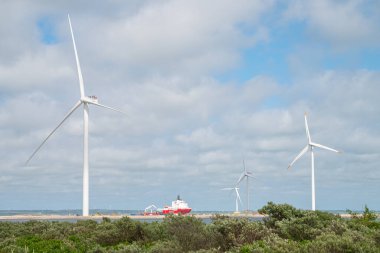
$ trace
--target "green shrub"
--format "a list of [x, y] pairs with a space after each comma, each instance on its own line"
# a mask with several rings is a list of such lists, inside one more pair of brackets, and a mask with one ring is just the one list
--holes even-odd
[[[251, 231], [250, 230], [251, 234], [247, 235], [247, 237], [243, 236], [243, 231], [250, 222], [246, 219], [235, 218], [231, 218], [224, 216], [217, 216], [212, 219], [212, 224], [209, 225], [213, 240], [213, 247], [219, 247], [222, 251], [226, 251], [231, 249], [235, 247], [241, 246], [245, 240], [249, 240], [253, 238], [247, 238], [252, 237], [255, 232], [253, 227], [250, 227]], [[249, 230], [249, 228], [246, 229]]]
[[113, 249], [108, 250], [108, 252], [117, 253], [135, 253], [146, 252], [144, 248], [139, 245], [135, 242], [134, 243], [125, 245], [126, 244], [119, 245], [115, 247], [111, 248]]
[[201, 219], [196, 218], [192, 216], [172, 216], [165, 217], [163, 222], [168, 234], [172, 240], [177, 241], [181, 247], [183, 251], [187, 252], [188, 251], [193, 250], [205, 249], [209, 248], [209, 236], [205, 227], [206, 226]]
[[143, 223], [142, 226], [143, 231], [144, 229], [145, 237], [145, 241], [148, 243], [155, 241], [162, 241], [169, 240], [169, 236], [170, 237], [166, 228], [166, 224], [162, 223], [164, 222], [155, 221], [154, 222], [148, 223]]
[[380, 229], [380, 222], [378, 221], [377, 220], [377, 214], [373, 211], [371, 211], [366, 204], [362, 215], [360, 215], [349, 210], [346, 211], [352, 216], [351, 222], [354, 223], [363, 225], [370, 228], [376, 229]]
[[307, 240], [311, 240], [322, 234], [328, 227], [331, 228], [331, 224], [339, 219], [338, 217], [321, 212], [305, 211], [300, 211], [298, 218], [293, 218], [279, 221], [275, 224], [278, 228], [278, 234], [284, 238], [300, 241]]
[[[345, 230], [344, 226], [341, 226], [341, 219], [339, 216], [320, 211], [312, 211], [296, 209], [288, 204], [280, 204], [278, 205], [271, 202], [258, 211], [261, 213], [269, 216], [264, 219], [264, 223], [267, 227], [272, 229], [283, 238], [297, 241], [312, 240], [323, 233], [328, 230], [332, 230], [342, 234]], [[335, 227], [331, 225], [335, 225]]]
[[151, 253], [180, 253], [184, 252], [184, 251], [177, 241], [158, 241], [150, 248], [148, 252]]
[[44, 240], [38, 236], [24, 236], [26, 237], [21, 237], [16, 240], [16, 245], [20, 247], [24, 247], [26, 249], [31, 252], [44, 252], [48, 253], [61, 252], [72, 252], [72, 249], [68, 247], [62, 241], [58, 240], [51, 239], [47, 240]]
[[340, 219], [341, 220], [333, 220], [328, 224], [327, 224], [325, 229], [324, 232], [327, 233], [334, 233], [337, 235], [341, 235], [348, 230], [349, 230], [349, 227], [345, 221]]
[[376, 245], [376, 246], [380, 248], [380, 230], [378, 230], [372, 235], [373, 237], [373, 239]]
[[269, 229], [261, 222], [247, 222], [242, 228], [241, 232], [238, 238], [238, 241], [242, 244], [247, 244], [251, 243], [255, 241], [261, 240], [266, 237], [270, 235], [272, 233], [270, 229]]
[[121, 234], [113, 223], [101, 223], [93, 233], [93, 236], [98, 244], [102, 246], [110, 246], [119, 244], [119, 243], [124, 241]]
[[120, 241], [125, 241], [130, 242], [144, 240], [145, 236], [145, 234], [141, 222], [132, 220], [128, 217], [124, 217], [114, 222], [115, 227], [116, 225], [117, 232], [120, 238]]
[[77, 235], [69, 235], [65, 240], [69, 242], [66, 244], [69, 244], [79, 252], [88, 252], [88, 250], [92, 248], [93, 245], [94, 247], [94, 242], [84, 237], [80, 237]]
[[314, 253], [332, 252], [337, 253], [345, 253], [368, 252], [379, 252], [379, 248], [377, 248], [373, 241], [370, 240], [370, 238], [366, 238], [362, 235], [354, 231], [350, 231], [345, 233], [341, 236], [331, 233], [327, 233], [320, 236], [316, 238], [316, 240], [310, 242], [307, 246], [307, 252]]
[[269, 217], [263, 218], [264, 222], [267, 226], [271, 228], [275, 228], [276, 226], [276, 222], [284, 220], [289, 220], [293, 218], [297, 218], [301, 216], [301, 211], [288, 204], [275, 204], [272, 202], [267, 202], [269, 203], [257, 211], [261, 214], [269, 215], [267, 216]]
[[212, 249], [202, 249], [195, 251], [191, 251], [188, 253], [218, 253], [221, 251], [215, 248], [210, 248]]
[[240, 250], [240, 252], [264, 253], [292, 253], [303, 252], [304, 247], [303, 244], [290, 240], [281, 238], [275, 234], [271, 234], [271, 235], [267, 237], [263, 240], [257, 241], [251, 244], [243, 246]]

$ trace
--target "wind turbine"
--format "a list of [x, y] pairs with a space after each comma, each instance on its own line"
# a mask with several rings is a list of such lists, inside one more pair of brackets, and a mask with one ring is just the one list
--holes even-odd
[[238, 190], [240, 189], [236, 187], [236, 186], [232, 188], [224, 188], [221, 190], [229, 190], [233, 191], [234, 190], [236, 194], [235, 203], [235, 213], [239, 213], [238, 200], [242, 206], [242, 203], [239, 192]]
[[311, 173], [312, 193], [312, 210], [315, 211], [315, 187], [314, 166], [314, 153], [313, 151], [315, 147], [331, 151], [338, 153], [342, 153], [340, 151], [324, 146], [323, 145], [312, 142], [308, 125], [307, 118], [307, 114], [306, 112], [304, 116], [305, 118], [305, 123], [306, 133], [308, 141], [307, 145], [301, 151], [290, 164], [289, 163], [288, 169], [300, 158], [308, 151], [312, 152], [311, 153]]
[[240, 183], [240, 182], [244, 180], [244, 178], [246, 178], [247, 194], [247, 212], [249, 209], [249, 179], [250, 177], [253, 178], [252, 173], [253, 172], [247, 171], [247, 170], [245, 166], [245, 162], [243, 159], [243, 164], [244, 170], [239, 179], [236, 185], [237, 187]]
[[29, 162], [45, 143], [54, 133], [72, 114], [79, 106], [83, 105], [83, 125], [84, 129], [83, 136], [83, 204], [82, 208], [83, 216], [89, 216], [89, 160], [88, 151], [89, 121], [89, 105], [94, 105], [118, 112], [125, 114], [124, 112], [99, 103], [96, 96], [85, 96], [84, 84], [81, 69], [76, 47], [73, 31], [70, 18], [68, 14], [68, 19], [73, 45], [78, 73], [80, 93], [80, 99], [66, 115], [63, 119], [35, 150], [25, 163], [28, 164]]

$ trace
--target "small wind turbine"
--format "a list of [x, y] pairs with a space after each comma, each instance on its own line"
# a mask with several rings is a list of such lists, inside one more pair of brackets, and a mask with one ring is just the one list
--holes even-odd
[[228, 190], [232, 191], [234, 190], [236, 194], [235, 203], [235, 213], [239, 213], [239, 209], [238, 202], [239, 201], [242, 206], [242, 203], [239, 192], [239, 190], [238, 192], [239, 188], [235, 187], [232, 188], [224, 188], [221, 190]]
[[83, 105], [83, 112], [84, 110], [83, 119], [84, 134], [83, 137], [83, 183], [83, 216], [89, 216], [89, 167], [88, 146], [89, 124], [89, 104], [94, 105], [125, 114], [122, 111], [100, 104], [96, 96], [85, 96], [84, 84], [79, 60], [76, 47], [72, 26], [71, 25], [70, 17], [68, 14], [68, 20], [70, 28], [73, 45], [75, 56], [78, 74], [79, 79], [80, 99], [52, 132], [48, 135], [27, 160], [26, 163], [27, 165], [29, 162], [45, 143], [54, 133], [72, 114], [80, 105]]
[[240, 183], [240, 182], [244, 180], [244, 178], [246, 178], [247, 194], [247, 212], [249, 209], [249, 179], [250, 177], [253, 178], [252, 173], [253, 172], [247, 171], [247, 170], [245, 166], [245, 162], [243, 159], [243, 164], [244, 170], [239, 179], [236, 185], [237, 187]]
[[311, 173], [312, 193], [312, 210], [315, 211], [315, 188], [314, 167], [314, 154], [313, 149], [316, 147], [327, 150], [332, 151], [337, 153], [341, 153], [340, 151], [324, 146], [323, 145], [312, 142], [308, 126], [307, 118], [307, 114], [305, 113], [304, 118], [305, 116], [305, 123], [306, 133], [308, 141], [308, 143], [289, 165], [288, 169], [301, 157], [308, 151], [312, 152], [311, 153]]

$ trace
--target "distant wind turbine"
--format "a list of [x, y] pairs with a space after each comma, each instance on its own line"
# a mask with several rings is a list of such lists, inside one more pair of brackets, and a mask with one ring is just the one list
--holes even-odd
[[83, 207], [82, 211], [84, 216], [89, 216], [89, 167], [88, 146], [89, 124], [89, 104], [94, 105], [118, 112], [123, 113], [122, 111], [100, 104], [96, 96], [85, 96], [84, 84], [81, 69], [76, 47], [73, 31], [69, 14], [68, 16], [68, 20], [70, 28], [73, 45], [75, 56], [78, 74], [79, 79], [80, 99], [52, 132], [48, 135], [27, 160], [26, 163], [27, 165], [29, 162], [45, 143], [54, 133], [72, 114], [80, 105], [83, 105], [83, 112], [84, 110], [83, 119], [84, 134], [83, 137]]
[[244, 179], [245, 178], [246, 178], [247, 194], [247, 212], [249, 209], [249, 178], [253, 178], [252, 173], [253, 172], [247, 171], [247, 170], [245, 166], [245, 162], [243, 159], [243, 164], [244, 170], [241, 175], [236, 185], [237, 187]]
[[313, 149], [316, 147], [327, 150], [332, 151], [337, 153], [341, 153], [340, 151], [324, 146], [323, 145], [312, 142], [309, 130], [307, 119], [307, 115], [306, 112], [304, 116], [305, 118], [305, 122], [306, 134], [308, 139], [308, 143], [305, 148], [303, 148], [301, 152], [297, 155], [293, 161], [289, 164], [288, 169], [301, 157], [308, 151], [312, 152], [311, 153], [311, 171], [312, 195], [312, 210], [315, 211], [315, 187], [314, 166], [314, 154]]
[[220, 190], [228, 190], [232, 191], [234, 190], [236, 194], [235, 203], [235, 212], [238, 213], [239, 213], [239, 208], [238, 204], [239, 206], [238, 200], [242, 206], [242, 203], [239, 192], [239, 190], [238, 192], [239, 188], [235, 187], [232, 188], [224, 188]]

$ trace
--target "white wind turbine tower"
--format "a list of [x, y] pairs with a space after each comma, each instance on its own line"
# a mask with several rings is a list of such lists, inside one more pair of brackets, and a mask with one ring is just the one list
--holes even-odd
[[239, 213], [239, 208], [238, 204], [240, 203], [238, 203], [239, 201], [242, 206], [242, 203], [239, 192], [238, 190], [240, 189], [236, 187], [236, 186], [232, 188], [224, 188], [221, 190], [229, 190], [233, 191], [234, 190], [236, 195], [235, 202], [235, 213]]
[[312, 152], [311, 153], [311, 173], [312, 193], [312, 210], [315, 211], [315, 187], [314, 166], [314, 153], [313, 151], [315, 147], [331, 151], [338, 153], [340, 153], [340, 151], [324, 146], [323, 145], [312, 142], [308, 126], [307, 118], [307, 114], [305, 112], [304, 118], [305, 116], [305, 122], [306, 134], [308, 139], [308, 143], [289, 165], [288, 169], [301, 157], [308, 151]]
[[65, 122], [80, 105], [83, 105], [83, 125], [84, 129], [83, 140], [83, 206], [82, 208], [83, 216], [89, 216], [89, 167], [88, 146], [89, 124], [89, 104], [94, 105], [115, 111], [122, 113], [122, 111], [103, 105], [99, 103], [97, 97], [93, 96], [85, 96], [83, 77], [82, 76], [80, 64], [78, 56], [74, 37], [73, 30], [71, 24], [70, 17], [68, 14], [68, 20], [70, 28], [73, 45], [75, 56], [78, 74], [79, 79], [80, 99], [58, 125], [43, 141], [36, 149], [28, 159], [26, 162], [26, 165], [40, 149], [54, 132]]
[[243, 159], [243, 164], [244, 170], [239, 179], [236, 185], [237, 187], [244, 179], [245, 178], [246, 178], [247, 194], [247, 212], [249, 209], [249, 178], [253, 178], [252, 173], [253, 172], [247, 171], [247, 170], [245, 166], [245, 162]]

